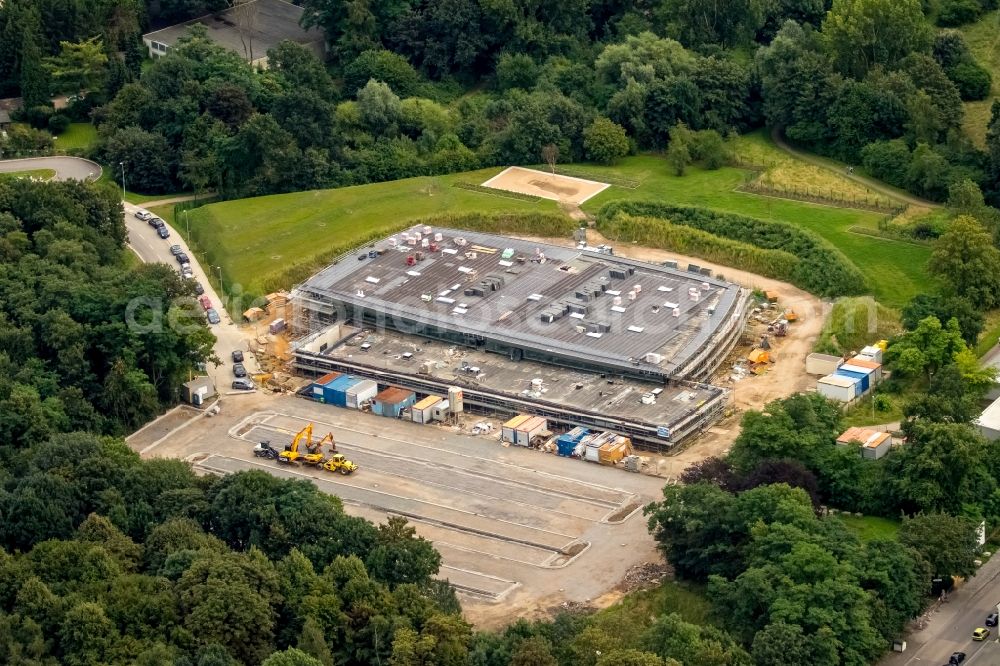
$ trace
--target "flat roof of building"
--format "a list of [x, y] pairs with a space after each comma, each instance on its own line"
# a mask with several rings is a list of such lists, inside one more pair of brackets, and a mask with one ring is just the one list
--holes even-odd
[[832, 374], [821, 378], [821, 379], [817, 382], [840, 387], [849, 387], [854, 386], [857, 382], [858, 379], [842, 375]]
[[[378, 369], [424, 377], [432, 377], [462, 388], [482, 388], [520, 398], [543, 401], [570, 408], [584, 410], [653, 425], [669, 426], [699, 409], [708, 401], [724, 393], [723, 389], [705, 384], [675, 383], [665, 386], [659, 383], [605, 377], [597, 373], [581, 371], [530, 361], [513, 361], [502, 355], [422, 338], [393, 331], [377, 332], [355, 332], [344, 342], [326, 350], [323, 355]], [[414, 410], [429, 406], [426, 399], [414, 406]], [[644, 403], [642, 397], [646, 394], [654, 395], [653, 401]], [[362, 351], [361, 344], [371, 345]]]
[[994, 430], [1000, 431], [1000, 397], [988, 406], [974, 422], [978, 425]]
[[358, 257], [343, 258], [296, 287], [296, 298], [345, 306], [348, 319], [356, 307], [415, 324], [414, 331], [419, 334], [419, 326], [435, 327], [495, 340], [514, 347], [530, 348], [596, 363], [635, 366], [669, 375], [675, 373], [710, 344], [718, 330], [735, 316], [735, 308], [746, 292], [738, 285], [708, 276], [594, 252], [481, 233], [419, 226], [376, 243]]
[[891, 437], [890, 433], [881, 431], [877, 431], [860, 427], [850, 427], [837, 438], [836, 442], [844, 444], [856, 441], [861, 443], [863, 447], [872, 448], [877, 447]]
[[[211, 40], [246, 58], [244, 40], [253, 45], [253, 61], [264, 57], [267, 51], [286, 39], [302, 44], [322, 44], [324, 37], [322, 30], [314, 27], [307, 30], [301, 27], [300, 22], [304, 9], [284, 0], [253, 0], [246, 9], [229, 8], [213, 14], [194, 19], [145, 34], [144, 39], [172, 46], [196, 24], [204, 25]], [[241, 33], [239, 11], [254, 12], [249, 38], [245, 40]]]

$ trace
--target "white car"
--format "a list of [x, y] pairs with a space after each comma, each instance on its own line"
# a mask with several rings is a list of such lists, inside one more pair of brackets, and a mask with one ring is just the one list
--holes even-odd
[[153, 217], [151, 213], [143, 209], [139, 209], [134, 213], [134, 217], [142, 221], [148, 221]]

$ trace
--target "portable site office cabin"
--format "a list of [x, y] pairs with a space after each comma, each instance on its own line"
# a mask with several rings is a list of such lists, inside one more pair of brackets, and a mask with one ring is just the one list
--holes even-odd
[[882, 378], [882, 367], [880, 363], [871, 360], [856, 356], [845, 363], [842, 367], [853, 370], [861, 371], [866, 370], [871, 372], [873, 384], [879, 383]]
[[530, 415], [521, 414], [510, 419], [502, 425], [501, 432], [501, 440], [510, 443], [516, 443], [516, 432], [517, 428], [532, 418]]
[[394, 418], [399, 418], [405, 409], [415, 404], [416, 396], [412, 391], [397, 387], [390, 387], [385, 390], [377, 394], [372, 400], [372, 410], [373, 414]]
[[336, 372], [332, 372], [315, 380], [311, 387], [311, 397], [318, 402], [326, 402], [325, 391], [326, 387], [343, 373]]
[[324, 390], [324, 398], [326, 403], [341, 407], [348, 407], [348, 402], [347, 391], [354, 386], [362, 381], [360, 378], [350, 375], [342, 375], [325, 385]]
[[882, 358], [883, 348], [875, 345], [870, 345], [863, 348], [858, 355], [860, 356], [869, 357], [876, 363], [882, 363]]
[[859, 380], [859, 384], [856, 393], [856, 398], [864, 395], [871, 387], [871, 371], [866, 369], [856, 368], [858, 369], [847, 369], [842, 365], [835, 374], [841, 376], [854, 379]]
[[437, 396], [429, 396], [414, 404], [411, 410], [411, 418], [413, 422], [424, 424], [430, 423], [433, 419], [432, 410], [435, 405], [443, 399]]
[[521, 446], [529, 446], [534, 437], [547, 430], [547, 420], [541, 417], [534, 416], [521, 423], [515, 430], [514, 444]]
[[346, 390], [346, 407], [354, 409], [361, 409], [366, 401], [369, 401], [377, 395], [378, 391], [377, 383], [372, 380], [361, 380]]
[[806, 359], [806, 373], [812, 375], [826, 375], [834, 373], [843, 363], [843, 359], [838, 356], [815, 353], [810, 353]]
[[817, 381], [817, 392], [830, 399], [846, 403], [852, 401], [856, 396], [859, 389], [858, 380], [836, 374], [830, 374]]

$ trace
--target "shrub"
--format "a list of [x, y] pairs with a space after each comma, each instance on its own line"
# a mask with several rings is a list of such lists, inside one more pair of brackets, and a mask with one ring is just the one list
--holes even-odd
[[372, 79], [386, 83], [399, 97], [409, 97], [415, 94], [420, 83], [420, 76], [404, 57], [390, 51], [382, 50], [370, 50], [362, 53], [344, 69], [344, 77], [345, 93], [351, 98]]
[[48, 118], [48, 128], [51, 133], [55, 135], [59, 135], [66, 131], [70, 124], [70, 118], [62, 113], [55, 113]]
[[941, 0], [937, 20], [938, 25], [952, 27], [962, 25], [974, 21], [982, 12], [983, 8], [980, 0]]
[[[614, 229], [614, 219], [620, 213], [643, 217], [659, 218], [675, 225], [689, 226], [711, 234], [750, 245], [763, 250], [779, 250], [795, 257], [798, 261], [786, 279], [796, 285], [818, 295], [827, 296], [860, 294], [866, 290], [865, 280], [860, 271], [837, 249], [815, 234], [784, 222], [770, 221], [694, 207], [673, 206], [656, 202], [630, 201], [619, 201], [606, 204], [598, 213], [598, 229], [610, 236], [605, 230]], [[631, 239], [644, 244], [644, 239], [636, 237]]]
[[960, 93], [962, 99], [966, 101], [973, 101], [986, 99], [991, 91], [992, 78], [989, 71], [975, 62], [965, 62], [959, 64], [947, 71], [948, 77], [954, 82]]
[[52, 106], [35, 106], [28, 109], [24, 112], [24, 119], [33, 129], [44, 129], [48, 128], [48, 123], [50, 116], [55, 112]]

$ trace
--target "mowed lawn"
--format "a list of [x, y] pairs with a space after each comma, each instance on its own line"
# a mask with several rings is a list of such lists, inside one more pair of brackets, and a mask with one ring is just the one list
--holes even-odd
[[898, 521], [875, 516], [858, 516], [843, 513], [836, 516], [840, 520], [852, 531], [856, 533], [863, 541], [880, 540], [894, 540], [897, 536], [900, 525]]
[[985, 146], [986, 128], [990, 118], [992, 102], [1000, 96], [1000, 9], [986, 14], [978, 21], [960, 28], [974, 56], [980, 65], [990, 70], [993, 77], [991, 95], [985, 100], [964, 103], [965, 115], [963, 123], [967, 132], [979, 146]]
[[634, 190], [612, 187], [585, 203], [583, 209], [594, 214], [607, 202], [622, 199], [661, 199], [673, 203], [706, 207], [755, 217], [789, 222], [813, 231], [835, 245], [857, 265], [869, 280], [873, 293], [880, 302], [892, 307], [900, 307], [923, 288], [928, 279], [925, 269], [930, 253], [929, 247], [863, 235], [848, 231], [853, 226], [876, 228], [883, 215], [867, 211], [814, 204], [735, 191], [747, 179], [747, 171], [727, 167], [713, 172], [691, 167], [682, 178], [669, 174], [663, 158], [651, 154], [624, 159], [621, 164], [612, 168], [589, 166], [574, 167], [574, 173], [591, 174], [598, 180], [603, 172], [643, 183]]
[[[191, 232], [198, 250], [205, 253], [212, 265], [221, 265], [230, 279], [242, 284], [245, 291], [256, 293], [292, 285], [275, 283], [284, 276], [301, 275], [305, 269], [318, 268], [335, 254], [367, 240], [376, 234], [389, 233], [415, 218], [446, 213], [517, 210], [554, 212], [559, 209], [554, 201], [525, 201], [452, 187], [456, 181], [478, 184], [500, 172], [501, 167], [438, 177], [422, 177], [366, 185], [262, 197], [209, 204], [189, 212]], [[185, 233], [184, 225], [177, 224], [178, 231]]]
[[[190, 223], [196, 246], [213, 265], [218, 265], [248, 292], [259, 293], [281, 287], [287, 288], [339, 253], [378, 234], [400, 228], [407, 220], [444, 213], [521, 210], [558, 211], [555, 201], [529, 202], [451, 187], [455, 181], [481, 183], [501, 171], [500, 167], [446, 176], [417, 178], [330, 190], [304, 192], [217, 203], [191, 211]], [[612, 186], [586, 203], [582, 209], [594, 214], [604, 203], [618, 199], [658, 199], [677, 204], [701, 206], [762, 218], [786, 221], [810, 229], [840, 248], [866, 275], [879, 302], [898, 308], [923, 288], [929, 248], [849, 232], [851, 226], [876, 228], [881, 215], [866, 211], [834, 207], [736, 192], [750, 172], [733, 168], [708, 171], [693, 167], [682, 177], [673, 176], [661, 155], [640, 155], [624, 159], [618, 166], [566, 165], [575, 175], [589, 175], [598, 180], [605, 176], [641, 182], [636, 189]]]
[[97, 141], [97, 131], [94, 125], [90, 123], [71, 123], [65, 132], [55, 138], [55, 145], [57, 149], [69, 151], [72, 150], [81, 150], [86, 151], [93, 147]]

